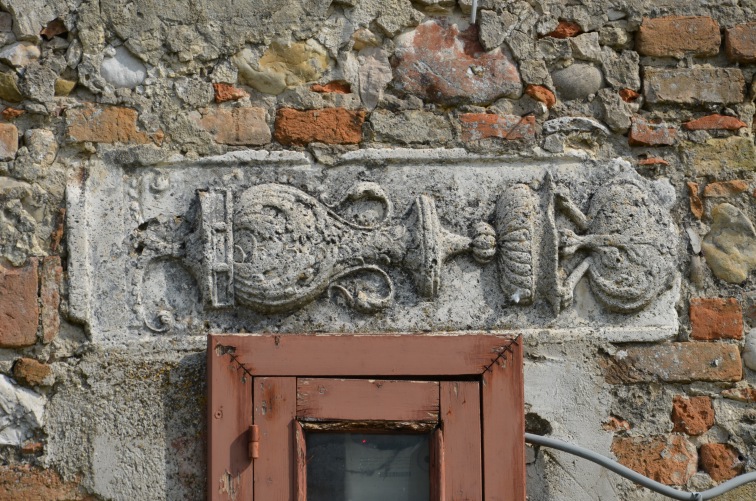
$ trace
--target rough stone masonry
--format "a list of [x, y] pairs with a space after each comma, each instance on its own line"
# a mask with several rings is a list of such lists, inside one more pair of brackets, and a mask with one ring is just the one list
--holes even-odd
[[[189, 2], [180, 0], [0, 0], [0, 500], [201, 500], [218, 479], [207, 479], [205, 341], [208, 332], [383, 332], [489, 330], [524, 335], [527, 431], [578, 443], [668, 485], [700, 491], [756, 468], [756, 153], [755, 145], [756, 1], [686, 2], [674, 0], [479, 0], [476, 24], [470, 25], [471, 0], [254, 0]], [[660, 498], [589, 463], [545, 448], [529, 448], [527, 490], [530, 501], [648, 500]], [[740, 501], [756, 499], [753, 483], [720, 498]]]

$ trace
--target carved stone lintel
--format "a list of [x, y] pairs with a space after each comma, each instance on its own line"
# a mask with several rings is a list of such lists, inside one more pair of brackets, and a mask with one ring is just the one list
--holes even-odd
[[216, 308], [233, 306], [234, 302], [234, 267], [233, 258], [234, 240], [232, 227], [233, 201], [233, 195], [225, 190], [198, 191], [201, 214], [201, 234], [203, 245], [202, 279], [201, 284], [203, 295], [208, 303]]

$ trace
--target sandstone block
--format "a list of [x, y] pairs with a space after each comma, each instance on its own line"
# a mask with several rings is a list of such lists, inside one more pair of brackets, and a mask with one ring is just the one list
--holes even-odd
[[200, 125], [213, 135], [216, 142], [224, 144], [237, 145], [262, 145], [271, 142], [271, 132], [266, 120], [266, 110], [258, 107], [241, 107], [237, 108], [210, 108], [202, 110], [203, 115], [200, 121]]
[[305, 145], [312, 142], [320, 142], [330, 144], [356, 144], [362, 140], [362, 128], [366, 115], [365, 111], [355, 111], [342, 108], [330, 108], [318, 110], [308, 110], [302, 111], [289, 108], [280, 108], [277, 113], [274, 137], [280, 143], [286, 145]]
[[646, 382], [739, 381], [742, 377], [742, 372], [740, 352], [738, 346], [727, 344], [688, 342], [644, 346], [634, 346], [620, 351], [604, 363], [606, 380], [611, 384], [620, 384]]
[[14, 348], [33, 345], [36, 341], [39, 311], [37, 295], [38, 283], [38, 270], [37, 261], [32, 259], [29, 264], [21, 268], [10, 268], [0, 267], [0, 347], [9, 348]]
[[644, 94], [646, 101], [650, 104], [672, 104], [693, 105], [716, 104], [730, 104], [742, 102], [744, 98], [745, 81], [742, 72], [736, 68], [712, 68], [700, 67], [676, 69], [644, 67]]
[[667, 485], [685, 485], [697, 469], [698, 458], [695, 447], [684, 437], [680, 435], [671, 435], [646, 438], [630, 437], [619, 437], [614, 439], [611, 449], [620, 463], [650, 478]]
[[747, 215], [739, 209], [728, 203], [716, 205], [712, 210], [712, 221], [709, 233], [703, 238], [702, 249], [708, 265], [719, 279], [732, 283], [742, 283], [748, 278], [749, 274], [756, 266], [756, 230]]
[[13, 370], [13, 376], [18, 382], [27, 386], [33, 386], [50, 385], [53, 379], [52, 374], [52, 370], [50, 366], [31, 358], [20, 358], [14, 363]]
[[48, 256], [43, 258], [40, 273], [40, 290], [41, 312], [42, 336], [44, 343], [49, 343], [56, 337], [59, 331], [60, 325], [59, 307], [60, 303], [60, 288], [62, 277], [62, 270], [61, 261], [59, 256]]
[[421, 23], [415, 30], [398, 37], [394, 73], [396, 87], [402, 91], [433, 102], [444, 103], [468, 103], [487, 104], [501, 97], [519, 97], [522, 91], [522, 85], [516, 65], [508, 52], [501, 48], [486, 52], [478, 40], [477, 26], [472, 26], [461, 33], [456, 25], [437, 20]]
[[6, 161], [14, 159], [18, 148], [18, 131], [15, 125], [0, 123], [0, 160]]
[[671, 56], [680, 58], [686, 54], [691, 54], [699, 56], [712, 56], [718, 53], [721, 41], [718, 23], [710, 17], [676, 16], [653, 18], [644, 18], [636, 38], [636, 49], [640, 54], [648, 56], [663, 57]]
[[394, 114], [387, 111], [377, 111], [372, 114], [370, 120], [377, 140], [396, 142], [407, 144], [427, 144], [440, 145], [452, 141], [452, 134], [451, 125], [445, 116], [417, 110], [411, 110]]
[[743, 319], [741, 306], [736, 298], [693, 298], [690, 305], [691, 337], [698, 340], [743, 339]]
[[710, 198], [713, 197], [729, 197], [745, 192], [749, 187], [748, 182], [744, 180], [730, 180], [732, 181], [714, 182], [707, 184], [704, 190], [704, 197]]
[[640, 117], [633, 117], [628, 140], [630, 146], [667, 146], [675, 144], [677, 137], [677, 129], [664, 124], [658, 124], [650, 123]]
[[704, 396], [687, 398], [683, 396], [674, 396], [671, 418], [674, 425], [673, 431], [684, 433], [693, 436], [701, 435], [710, 429], [715, 424], [715, 412], [710, 398]]
[[745, 464], [738, 450], [729, 444], [715, 443], [708, 444], [703, 444], [700, 449], [701, 465], [703, 470], [710, 475], [712, 479], [718, 482], [722, 482], [730, 479], [738, 475], [744, 471]]
[[535, 136], [535, 117], [531, 115], [523, 117], [515, 115], [501, 115], [481, 113], [469, 113], [460, 115], [460, 120], [462, 127], [462, 140], [466, 142], [479, 140], [489, 138], [500, 138], [510, 140], [533, 140]]
[[709, 115], [683, 123], [683, 127], [687, 130], [737, 130], [748, 125], [735, 117], [716, 114]]
[[756, 152], [752, 139], [744, 137], [733, 136], [725, 139], [710, 139], [703, 143], [684, 142], [678, 146], [685, 165], [689, 167], [694, 176], [719, 176], [725, 171], [752, 171], [756, 166]]
[[740, 24], [726, 30], [725, 35], [725, 48], [728, 59], [734, 62], [744, 63], [748, 64], [756, 62], [756, 22], [749, 22], [751, 23]]
[[108, 107], [98, 107], [88, 104], [81, 108], [69, 109], [66, 113], [68, 138], [74, 142], [119, 143], [133, 143], [142, 144], [150, 141], [148, 134], [137, 130], [137, 124], [138, 112], [133, 109], [112, 106]]

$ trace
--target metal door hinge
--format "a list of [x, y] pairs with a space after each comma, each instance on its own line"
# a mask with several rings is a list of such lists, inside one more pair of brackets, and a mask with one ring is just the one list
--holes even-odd
[[257, 459], [259, 456], [259, 440], [260, 436], [259, 431], [259, 425], [251, 425], [249, 429], [250, 433], [249, 452], [249, 459]]

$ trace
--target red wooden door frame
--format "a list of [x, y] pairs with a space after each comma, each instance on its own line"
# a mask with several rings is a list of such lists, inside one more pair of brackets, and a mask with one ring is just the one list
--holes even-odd
[[[372, 334], [222, 334], [208, 336], [209, 446], [208, 500], [253, 501], [254, 468], [249, 453], [254, 393], [272, 391], [277, 395], [276, 404], [283, 414], [288, 413], [291, 425], [285, 432], [292, 451], [296, 450], [296, 377], [372, 377], [390, 379], [432, 378], [477, 380], [480, 385], [480, 409], [483, 500], [488, 501], [525, 501], [524, 399], [522, 375], [522, 351], [519, 339], [509, 335], [465, 333]], [[269, 378], [271, 387], [253, 390], [253, 378]], [[265, 461], [265, 446], [263, 442], [257, 461]], [[293, 451], [288, 471], [295, 472], [295, 455]], [[453, 500], [453, 495], [446, 484], [446, 499]], [[277, 384], [289, 385], [293, 388], [275, 389]], [[450, 458], [445, 456], [444, 461], [448, 472]], [[295, 499], [293, 486], [289, 498]], [[291, 394], [291, 398], [282, 397], [283, 393]], [[287, 479], [293, 485], [297, 478]]]

